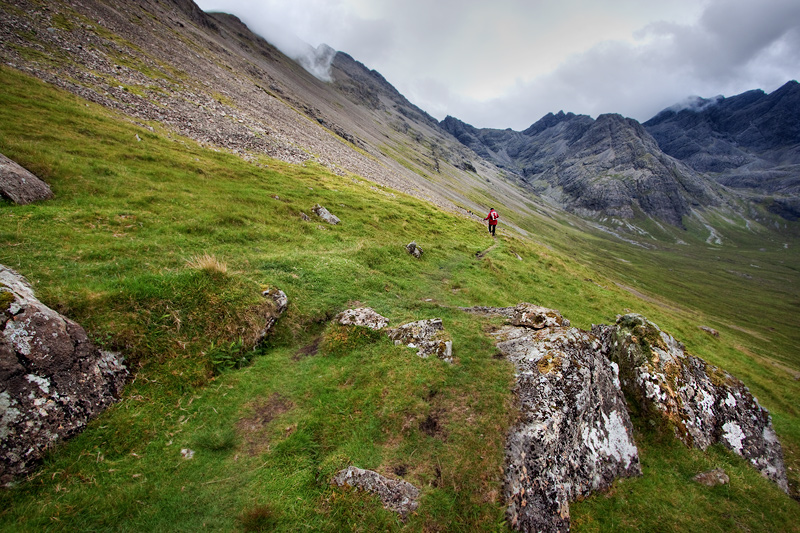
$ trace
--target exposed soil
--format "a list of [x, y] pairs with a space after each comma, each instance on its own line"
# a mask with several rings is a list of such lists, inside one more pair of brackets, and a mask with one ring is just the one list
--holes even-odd
[[243, 449], [252, 457], [268, 450], [270, 443], [268, 425], [279, 416], [291, 410], [294, 406], [291, 402], [275, 392], [269, 399], [258, 398], [246, 406], [253, 411], [251, 415], [240, 419], [236, 427], [237, 431], [243, 440]]

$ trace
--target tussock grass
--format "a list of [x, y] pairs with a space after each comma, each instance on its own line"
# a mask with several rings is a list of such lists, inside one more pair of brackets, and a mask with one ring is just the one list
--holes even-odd
[[[391, 198], [356, 176], [338, 176], [317, 165], [294, 166], [266, 159], [248, 162], [229, 154], [208, 150], [157, 128], [134, 124], [0, 65], [0, 150], [44, 178], [57, 194], [53, 201], [27, 206], [3, 205], [0, 214], [0, 261], [28, 276], [41, 300], [82, 324], [97, 343], [122, 352], [135, 375], [120, 401], [75, 438], [54, 448], [31, 479], [0, 493], [0, 529], [7, 531], [74, 530], [321, 530], [501, 531], [505, 529], [502, 496], [503, 441], [514, 419], [513, 370], [497, 353], [487, 333], [500, 322], [462, 313], [457, 306], [510, 306], [523, 300], [558, 309], [578, 327], [609, 321], [627, 308], [645, 314], [701, 356], [741, 377], [770, 410], [792, 466], [800, 443], [797, 381], [756, 357], [770, 356], [794, 367], [793, 334], [758, 317], [750, 327], [763, 341], [732, 327], [747, 327], [747, 321], [733, 320], [724, 297], [718, 311], [686, 286], [668, 289], [672, 304], [692, 310], [687, 316], [619, 288], [612, 279], [653, 294], [675, 281], [661, 266], [682, 264], [665, 253], [636, 255], [623, 247], [545, 220], [525, 222], [547, 246], [505, 232], [482, 259], [475, 257], [495, 243], [482, 226], [396, 192]], [[574, 531], [749, 529], [753, 531], [796, 530], [797, 504], [724, 450], [689, 451], [644, 423], [636, 422], [645, 475], [573, 506]], [[454, 341], [455, 365], [422, 358], [380, 333], [329, 324], [343, 308], [368, 305], [396, 324], [439, 316]], [[409, 480], [423, 490], [420, 509], [403, 523], [368, 494], [329, 486], [334, 473], [350, 464]], [[249, 335], [272, 309], [261, 295], [263, 286], [278, 287], [290, 297], [289, 308], [268, 340], [254, 350]], [[711, 465], [724, 465], [732, 479], [731, 486], [708, 490], [691, 485], [690, 476]], [[337, 227], [299, 217], [319, 202], [343, 220]], [[764, 306], [789, 267], [777, 263], [765, 296], [755, 290], [748, 297]], [[426, 252], [419, 261], [406, 254], [404, 246], [414, 239]], [[697, 330], [700, 320], [724, 332], [717, 340]], [[682, 256], [708, 257], [694, 246]], [[183, 448], [196, 452], [191, 460], [181, 456]]]
[[187, 267], [206, 272], [212, 275], [218, 275], [223, 276], [227, 274], [228, 269], [226, 263], [207, 253], [203, 253], [205, 254], [192, 256], [191, 258], [187, 259]]

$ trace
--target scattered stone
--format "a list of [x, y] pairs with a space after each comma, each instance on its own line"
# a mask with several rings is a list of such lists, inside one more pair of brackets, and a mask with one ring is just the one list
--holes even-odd
[[25, 278], [11, 269], [0, 265], [0, 409], [0, 484], [8, 485], [17, 477], [30, 471], [46, 450], [57, 442], [79, 433], [88, 422], [117, 400], [128, 374], [119, 354], [101, 350], [92, 343], [81, 326], [44, 305], [35, 297], [32, 287]]
[[419, 260], [423, 254], [423, 250], [419, 247], [415, 241], [413, 241], [406, 246], [407, 252]]
[[718, 331], [710, 327], [706, 326], [699, 326], [699, 330], [700, 329], [704, 331], [710, 335], [714, 337], [719, 337], [719, 334], [720, 335]]
[[730, 480], [724, 469], [718, 468], [713, 470], [698, 474], [692, 479], [696, 482], [711, 487], [721, 485], [728, 484]]
[[442, 320], [438, 318], [434, 318], [406, 324], [389, 330], [388, 335], [394, 342], [396, 346], [402, 344], [418, 350], [417, 355], [424, 358], [433, 355], [449, 363], [453, 363], [452, 354], [452, 342], [449, 337], [444, 331]]
[[346, 310], [338, 314], [334, 319], [337, 322], [342, 325], [361, 326], [376, 330], [382, 329], [388, 325], [388, 320], [376, 312], [371, 308], [359, 308]]
[[496, 333], [499, 351], [515, 365], [517, 378], [515, 389], [521, 412], [520, 421], [510, 431], [506, 446], [505, 498], [508, 503], [506, 515], [511, 526], [521, 531], [569, 531], [569, 502], [595, 491], [607, 489], [616, 478], [641, 475], [638, 452], [633, 440], [633, 429], [619, 384], [616, 366], [603, 356], [599, 339], [587, 332], [574, 328], [556, 326], [536, 330], [525, 327], [506, 326]]
[[610, 359], [619, 365], [622, 386], [631, 401], [636, 401], [642, 409], [662, 417], [674, 426], [676, 436], [687, 445], [703, 449], [718, 442], [748, 460], [766, 477], [776, 482], [781, 489], [788, 493], [788, 485], [782, 450], [767, 410], [761, 407], [743, 383], [726, 372], [686, 352], [682, 344], [641, 315], [628, 314], [618, 318], [614, 326], [595, 326], [592, 331], [601, 338]]
[[394, 480], [372, 471], [351, 466], [336, 474], [332, 482], [338, 486], [346, 485], [364, 490], [378, 496], [386, 509], [398, 513], [404, 520], [409, 513], [413, 512], [417, 509], [419, 504], [418, 499], [421, 491], [410, 483], [403, 480]]
[[340, 223], [340, 219], [334, 215], [330, 213], [327, 209], [323, 207], [317, 204], [311, 210], [324, 221], [329, 224], [335, 225]]
[[546, 308], [528, 303], [520, 303], [515, 307], [512, 319], [512, 324], [516, 326], [521, 326], [535, 329], [539, 329], [551, 327], [569, 327], [570, 321], [562, 317], [560, 313], [556, 310]]
[[51, 199], [54, 195], [49, 187], [46, 183], [24, 168], [12, 160], [0, 153], [0, 196], [7, 198], [16, 204], [21, 205], [43, 200]]

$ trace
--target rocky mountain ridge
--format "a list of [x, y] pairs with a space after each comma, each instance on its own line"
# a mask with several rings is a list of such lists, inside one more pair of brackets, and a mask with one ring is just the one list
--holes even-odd
[[501, 167], [515, 174], [522, 186], [578, 214], [591, 217], [608, 216], [630, 219], [642, 214], [680, 226], [683, 218], [695, 208], [721, 205], [726, 194], [723, 190], [686, 165], [662, 152], [650, 134], [635, 120], [612, 114], [601, 115], [595, 120], [587, 116], [561, 113], [557, 115], [549, 114], [523, 132], [508, 130], [478, 130], [451, 117], [444, 120], [442, 126], [481, 156], [493, 160]]
[[479, 155], [511, 173], [523, 187], [581, 215], [594, 217], [609, 216], [632, 219], [640, 213], [677, 226], [695, 209], [724, 206], [735, 211], [741, 198], [762, 204], [770, 211], [791, 220], [797, 219], [800, 140], [797, 123], [800, 116], [800, 84], [793, 80], [769, 95], [757, 89], [732, 98], [696, 99], [689, 106], [666, 109], [644, 124], [616, 115], [601, 115], [595, 120], [587, 116], [561, 112], [547, 115], [523, 131], [475, 128], [452, 117], [444, 119], [440, 125]]
[[800, 192], [800, 83], [791, 81], [769, 94], [761, 90], [752, 90], [733, 97], [720, 97], [695, 102], [696, 105], [680, 109], [666, 109], [643, 124], [665, 153], [682, 161], [697, 171], [705, 173], [716, 181], [766, 205], [771, 211], [793, 221], [800, 217], [800, 202], [797, 197]]

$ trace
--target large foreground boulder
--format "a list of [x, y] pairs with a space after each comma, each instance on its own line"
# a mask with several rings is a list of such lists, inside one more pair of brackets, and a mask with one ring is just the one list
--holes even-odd
[[0, 265], [0, 407], [0, 484], [7, 485], [20, 475], [28, 472], [49, 446], [77, 433], [94, 417], [114, 402], [123, 388], [128, 373], [119, 354], [101, 350], [90, 341], [82, 327], [41, 303], [35, 296], [29, 283], [15, 271]]
[[31, 203], [37, 201], [46, 200], [52, 198], [53, 194], [49, 187], [46, 183], [24, 168], [12, 160], [0, 154], [0, 197], [4, 197], [19, 205]]
[[776, 435], [768, 411], [760, 406], [744, 384], [723, 370], [687, 353], [683, 345], [641, 315], [629, 314], [619, 318], [614, 326], [595, 326], [592, 331], [602, 338], [609, 358], [619, 365], [621, 382], [626, 394], [646, 411], [662, 417], [674, 426], [676, 436], [689, 446], [705, 449], [710, 445], [720, 443], [751, 462], [764, 475], [775, 482], [788, 493], [788, 485], [781, 446]]
[[[499, 351], [515, 365], [517, 378], [515, 392], [519, 400], [520, 420], [510, 431], [506, 447], [505, 497], [508, 503], [507, 518], [512, 527], [524, 531], [567, 531], [569, 527], [569, 502], [592, 492], [608, 488], [616, 478], [641, 475], [637, 448], [634, 443], [632, 426], [619, 384], [616, 366], [603, 356], [600, 342], [594, 335], [578, 329], [555, 325], [564, 322], [556, 311], [531, 313], [524, 311], [515, 314], [514, 322], [531, 324], [531, 327], [507, 326], [496, 332]], [[558, 317], [551, 327], [541, 327], [543, 321], [532, 315]], [[520, 313], [529, 316], [520, 320]]]

